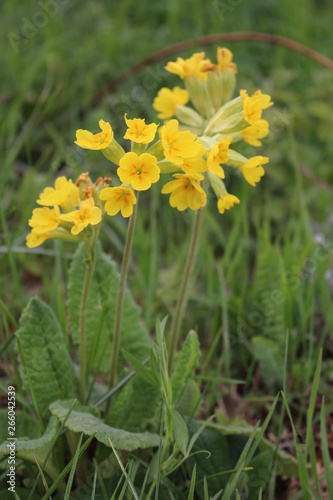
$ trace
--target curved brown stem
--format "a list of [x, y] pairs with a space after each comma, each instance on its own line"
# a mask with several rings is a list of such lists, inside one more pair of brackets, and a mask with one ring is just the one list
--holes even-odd
[[204, 46], [224, 42], [238, 42], [245, 41], [260, 42], [283, 46], [296, 52], [300, 53], [326, 67], [333, 70], [333, 60], [318, 52], [294, 40], [284, 37], [267, 33], [253, 32], [237, 32], [235, 33], [229, 33], [209, 35], [190, 40], [185, 41], [175, 44], [153, 53], [149, 56], [130, 68], [102, 89], [94, 98], [92, 102], [93, 107], [98, 106], [105, 96], [116, 89], [119, 85], [151, 64], [159, 61], [185, 50], [198, 46]]

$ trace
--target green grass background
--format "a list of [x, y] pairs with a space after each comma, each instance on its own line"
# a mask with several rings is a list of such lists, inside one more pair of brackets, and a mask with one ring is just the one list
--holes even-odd
[[[133, 0], [84, 2], [76, 0], [40, 2], [2, 0], [0, 22], [2, 36], [0, 58], [1, 227], [0, 284], [5, 302], [16, 318], [31, 295], [37, 294], [50, 302], [61, 318], [65, 317], [64, 286], [73, 247], [51, 242], [29, 253], [24, 246], [30, 216], [40, 191], [58, 175], [75, 177], [88, 169], [94, 179], [101, 175], [113, 176], [112, 169], [102, 155], [79, 150], [74, 144], [75, 130], [81, 127], [96, 131], [99, 118], [110, 121], [119, 140], [125, 131], [123, 116], [157, 118], [150, 104], [160, 87], [181, 83], [164, 71], [164, 60], [152, 65], [122, 84], [96, 108], [92, 107], [93, 97], [107, 84], [152, 52], [177, 42], [209, 34], [242, 31], [260, 31], [289, 37], [331, 57], [333, 44], [333, 12], [330, 0], [259, 0], [137, 2]], [[210, 195], [199, 252], [196, 279], [184, 323], [184, 332], [193, 326], [198, 332], [204, 353], [202, 366], [212, 373], [244, 378], [243, 398], [260, 404], [260, 395], [274, 396], [282, 384], [282, 368], [286, 331], [289, 335], [287, 383], [291, 405], [301, 429], [307, 405], [307, 388], [311, 382], [320, 347], [325, 347], [320, 393], [326, 395], [327, 413], [332, 410], [332, 398], [328, 390], [333, 378], [332, 350], [332, 238], [333, 72], [306, 57], [284, 48], [256, 42], [227, 43], [238, 66], [237, 89], [247, 88], [251, 93], [258, 88], [271, 95], [275, 105], [266, 115], [271, 124], [271, 134], [258, 154], [271, 157], [265, 177], [255, 189], [231, 177], [229, 189], [241, 199], [241, 204], [222, 216], [218, 214], [214, 197]], [[134, 256], [129, 283], [142, 307], [144, 317], [150, 327], [173, 308], [191, 226], [192, 213], [181, 214], [171, 209], [167, 197], [160, 195], [161, 183], [142, 198], [134, 247]], [[103, 225], [103, 245], [117, 260], [121, 260], [126, 224], [122, 219], [114, 218]], [[207, 414], [216, 400], [224, 395], [210, 381]], [[204, 48], [209, 57], [215, 59], [216, 45]], [[5, 338], [7, 325], [3, 322], [1, 335]], [[178, 53], [184, 58], [193, 51]]]

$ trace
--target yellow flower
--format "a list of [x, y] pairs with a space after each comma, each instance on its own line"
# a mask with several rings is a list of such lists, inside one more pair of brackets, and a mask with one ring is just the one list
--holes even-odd
[[158, 182], [160, 175], [160, 170], [158, 166], [156, 157], [148, 153], [144, 153], [139, 156], [133, 152], [129, 152], [122, 157], [119, 163], [119, 167], [117, 171], [119, 177], [122, 182], [126, 184], [130, 184], [136, 191], [143, 191], [149, 189], [152, 183]]
[[119, 187], [111, 187], [105, 188], [101, 191], [100, 195], [100, 199], [106, 202], [104, 207], [108, 215], [112, 216], [116, 215], [121, 210], [121, 215], [126, 218], [130, 216], [133, 211], [133, 207], [136, 203], [136, 198], [134, 192], [128, 187], [121, 186]]
[[81, 207], [80, 209], [60, 216], [62, 221], [71, 222], [74, 224], [71, 229], [71, 233], [74, 235], [77, 235], [85, 229], [89, 225], [95, 225], [100, 223], [102, 218], [102, 212], [100, 208], [95, 205], [93, 198], [89, 198], [81, 202]]
[[227, 138], [222, 140], [218, 143], [213, 146], [209, 153], [207, 161], [208, 169], [219, 177], [224, 178], [225, 176], [223, 168], [219, 165], [222, 163], [223, 164], [227, 163], [229, 159], [228, 152], [229, 146], [232, 140], [232, 136], [228, 136]]
[[205, 152], [206, 152], [205, 148], [202, 148], [202, 151], [196, 156], [197, 157], [184, 159], [184, 163], [181, 166], [182, 170], [189, 175], [189, 176], [198, 180], [201, 180], [205, 177], [200, 173], [207, 171], [207, 163], [202, 157]]
[[162, 119], [166, 119], [170, 118], [175, 115], [177, 109], [177, 105], [185, 106], [189, 100], [189, 94], [186, 90], [176, 86], [172, 90], [165, 87], [159, 90], [157, 97], [155, 97], [153, 104], [154, 109], [159, 112], [158, 118]]
[[205, 192], [195, 179], [187, 175], [181, 174], [176, 174], [172, 177], [176, 179], [167, 183], [162, 190], [163, 195], [171, 193], [170, 200], [170, 204], [173, 208], [177, 208], [179, 211], [183, 211], [189, 207], [193, 210], [197, 210], [206, 205], [206, 194]]
[[157, 125], [154, 123], [147, 125], [145, 123], [145, 119], [141, 119], [137, 118], [133, 119], [128, 119], [125, 113], [125, 121], [128, 128], [124, 136], [125, 139], [128, 139], [136, 143], [148, 144], [153, 141], [157, 130]]
[[169, 72], [178, 75], [182, 79], [191, 77], [193, 76], [199, 79], [207, 80], [207, 74], [204, 70], [206, 66], [211, 64], [211, 61], [208, 59], [204, 59], [206, 53], [202, 52], [200, 53], [195, 53], [189, 58], [185, 60], [179, 57], [177, 58], [176, 62], [170, 62], [166, 65], [165, 69]]
[[255, 156], [248, 160], [240, 167], [245, 179], [250, 185], [255, 186], [257, 182], [259, 182], [265, 173], [264, 169], [263, 169], [262, 165], [266, 164], [270, 161], [268, 157], [259, 156]]
[[29, 224], [32, 229], [32, 233], [40, 235], [45, 234], [57, 228], [61, 221], [60, 216], [60, 211], [58, 206], [55, 206], [53, 210], [46, 207], [41, 208], [37, 208], [33, 210], [32, 218], [29, 220]]
[[235, 204], [239, 204], [240, 200], [234, 195], [227, 193], [225, 193], [222, 197], [218, 199], [217, 205], [219, 213], [223, 214], [225, 211], [231, 209]]
[[46, 187], [42, 193], [37, 201], [38, 204], [45, 206], [59, 206], [65, 210], [71, 209], [79, 205], [79, 190], [77, 186], [73, 184], [72, 179], [68, 180], [63, 176], [56, 179], [55, 184], [55, 189], [50, 187]]
[[182, 165], [185, 158], [192, 158], [198, 155], [202, 149], [202, 144], [200, 141], [196, 141], [197, 136], [188, 131], [178, 132], [179, 122], [174, 118], [161, 128], [161, 140], [165, 156], [169, 161], [177, 165]]
[[33, 232], [32, 232], [28, 234], [26, 238], [26, 244], [28, 248], [34, 248], [41, 245], [42, 244], [48, 239], [50, 235], [48, 233], [42, 234], [37, 234]]
[[114, 134], [110, 124], [106, 122], [101, 119], [99, 122], [99, 126], [102, 132], [93, 135], [90, 131], [80, 129], [76, 131], [76, 139], [75, 143], [82, 148], [86, 149], [95, 150], [102, 150], [108, 147], [111, 143], [113, 139]]
[[243, 130], [241, 133], [244, 141], [253, 146], [260, 146], [263, 144], [257, 139], [261, 139], [267, 136], [269, 132], [269, 123], [265, 120], [259, 120], [255, 125], [251, 125]]
[[235, 74], [236, 72], [237, 74], [237, 68], [236, 64], [232, 62], [233, 56], [232, 52], [229, 49], [220, 47], [217, 50], [217, 56], [218, 66], [220, 70], [224, 71], [229, 68], [231, 68]]
[[246, 91], [242, 90], [240, 94], [243, 98], [243, 112], [245, 120], [250, 124], [253, 125], [257, 124], [260, 119], [261, 119], [262, 111], [273, 105], [273, 102], [270, 102], [271, 98], [268, 94], [262, 94], [260, 90], [258, 90], [250, 97], [248, 96]]

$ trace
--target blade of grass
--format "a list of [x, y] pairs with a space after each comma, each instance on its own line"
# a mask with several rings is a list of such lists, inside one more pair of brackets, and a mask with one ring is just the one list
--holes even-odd
[[[70, 471], [74, 460], [74, 457], [62, 471], [59, 475], [56, 481], [54, 481], [54, 482], [49, 489], [45, 494], [42, 499], [43, 500], [48, 500], [52, 493], [55, 491], [59, 484], [63, 479]], [[91, 435], [83, 445], [80, 450], [78, 458], [80, 458], [84, 453], [94, 438], [96, 433], [95, 433]]]
[[69, 477], [67, 484], [65, 493], [64, 498], [64, 500], [69, 500], [73, 482], [74, 478], [74, 476], [78, 460], [81, 445], [83, 437], [83, 434], [81, 434], [76, 450], [75, 454], [73, 458], [73, 462]]
[[144, 496], [144, 494], [146, 486], [150, 471], [150, 468], [148, 467], [146, 472], [144, 480], [142, 486], [140, 494], [140, 500], [143, 500]]
[[259, 425], [259, 421], [255, 427], [248, 440], [239, 458], [235, 467], [237, 471], [231, 478], [228, 483], [223, 493], [222, 500], [229, 500], [236, 487], [239, 478], [246, 464], [248, 454], [254, 438], [257, 432]]
[[93, 484], [91, 496], [91, 500], [95, 500], [96, 489], [97, 477], [97, 470], [95, 467], [95, 470], [93, 480]]
[[323, 396], [321, 405], [320, 420], [321, 441], [323, 462], [324, 464], [325, 474], [327, 485], [327, 489], [329, 496], [329, 498], [333, 498], [333, 477], [330, 456], [328, 445], [326, 426], [325, 417], [325, 397]]
[[[57, 441], [57, 440], [62, 432], [66, 422], [75, 405], [77, 401], [78, 400], [74, 400], [74, 401], [66, 416], [57, 433], [51, 445], [44, 461], [42, 465], [41, 470], [43, 471], [52, 452]], [[38, 484], [38, 483], [40, 475], [39, 473], [36, 478], [28, 498], [28, 500], [31, 500], [33, 494]]]
[[[132, 378], [135, 374], [135, 370], [134, 370], [129, 373], [121, 380], [111, 389], [101, 398], [93, 405], [97, 408], [103, 404], [106, 401], [116, 392]], [[142, 363], [143, 365], [147, 363], [149, 360], [149, 358], [146, 358]]]
[[109, 437], [108, 440], [108, 441], [111, 447], [116, 458], [121, 469], [130, 488], [135, 499], [136, 500], [140, 500], [132, 483], [129, 478], [128, 474], [127, 474], [125, 469], [114, 447]]
[[7, 248], [8, 259], [12, 274], [13, 278], [13, 283], [16, 295], [22, 308], [23, 305], [23, 298], [20, 283], [16, 262], [13, 254], [11, 250], [11, 243], [7, 223], [2, 204], [0, 204], [0, 218], [3, 230], [3, 234]]
[[97, 476], [104, 500], [109, 500], [109, 496], [106, 490], [106, 488], [103, 481], [103, 477], [101, 475], [98, 464], [96, 459], [94, 458], [93, 460], [95, 468], [95, 473], [96, 471]]
[[163, 404], [161, 404], [160, 423], [161, 421], [160, 430], [160, 438], [158, 454], [158, 465], [157, 470], [156, 485], [155, 496], [155, 500], [158, 500], [159, 487], [160, 479], [161, 466], [162, 456], [162, 452], [163, 446], [162, 448], [163, 432], [164, 425], [163, 414]]
[[[128, 485], [128, 481], [127, 483], [126, 479], [123, 485], [122, 489], [118, 498], [118, 500], [124, 500], [122, 499], [126, 496], [125, 495]], [[130, 477], [131, 471], [132, 462], [129, 464], [128, 463], [124, 469], [125, 472], [128, 464], [129, 465], [128, 470], [128, 478]]]
[[[23, 388], [23, 382], [22, 384], [21, 374], [18, 365], [18, 361], [16, 356], [13, 350], [13, 347], [11, 342], [8, 343], [8, 348], [10, 360], [10, 362], [15, 373], [15, 377], [14, 382], [17, 388], [17, 392], [18, 392], [23, 395], [26, 396], [26, 392]], [[6, 334], [7, 338], [10, 339], [15, 338], [15, 334], [14, 336], [10, 331], [7, 318], [6, 315], [3, 319], [4, 327]], [[8, 370], [7, 368], [7, 372], [8, 374]]]
[[49, 487], [48, 486], [46, 479], [38, 461], [32, 452], [32, 456], [34, 460], [39, 471], [40, 476], [41, 474], [43, 484], [46, 491], [47, 491]]
[[[272, 464], [270, 472], [269, 484], [268, 489], [268, 500], [273, 500], [275, 492], [275, 477], [274, 470], [279, 450], [280, 442], [284, 424], [285, 407], [283, 404], [281, 412], [279, 426], [276, 438], [276, 444], [273, 455]], [[286, 395], [287, 392], [287, 380], [288, 358], [289, 336], [289, 332], [290, 331], [286, 330], [285, 343], [284, 357], [283, 380], [283, 390]]]
[[191, 480], [190, 489], [189, 491], [188, 500], [194, 500], [195, 485], [196, 481], [196, 463], [193, 468], [193, 470]]
[[12, 314], [2, 300], [0, 298], [0, 309], [4, 314], [15, 329], [18, 329], [19, 325], [18, 323]]
[[[246, 466], [248, 465], [252, 458], [256, 450], [259, 445], [262, 438], [270, 420], [273, 414], [277, 403], [279, 398], [279, 394], [277, 394], [272, 404], [269, 412], [265, 419], [265, 420], [260, 430], [256, 436], [250, 451], [248, 454], [246, 461]], [[255, 427], [258, 427], [258, 423], [257, 426]]]
[[298, 467], [301, 485], [303, 500], [311, 500], [310, 486], [309, 481], [307, 468], [305, 458], [302, 451], [301, 447], [299, 443], [295, 427], [293, 421], [288, 403], [285, 396], [283, 392], [280, 393], [283, 399], [289, 419], [291, 424], [296, 450], [296, 454], [298, 463]]
[[318, 391], [321, 370], [322, 360], [322, 350], [321, 348], [319, 355], [315, 371], [311, 392], [310, 396], [309, 407], [307, 413], [306, 439], [305, 450], [305, 458], [307, 458], [309, 443], [310, 436], [313, 435], [312, 430], [312, 422], [315, 408], [315, 404]]
[[205, 475], [204, 478], [204, 488], [203, 486], [204, 492], [204, 500], [210, 500], [209, 494], [207, 480]]
[[321, 369], [322, 363], [322, 349], [320, 349], [315, 371], [310, 397], [309, 406], [307, 413], [306, 439], [305, 452], [305, 461], [309, 455], [312, 471], [317, 489], [320, 492], [319, 478], [317, 472], [317, 461], [314, 441], [313, 432], [313, 417], [315, 409], [315, 404], [319, 386]]
[[3, 345], [1, 349], [0, 350], [0, 358], [1, 358], [3, 354], [7, 349], [12, 342], [15, 338], [15, 335], [10, 335], [12, 336], [9, 336], [5, 343]]

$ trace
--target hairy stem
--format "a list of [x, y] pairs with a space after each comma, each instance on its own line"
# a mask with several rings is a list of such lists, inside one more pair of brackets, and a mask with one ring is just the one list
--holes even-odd
[[80, 307], [79, 326], [80, 343], [79, 352], [80, 376], [80, 400], [83, 405], [85, 403], [86, 385], [86, 313], [87, 301], [91, 282], [94, 268], [95, 261], [94, 259], [86, 262], [86, 269], [84, 282]]
[[200, 232], [204, 209], [200, 208], [196, 212], [188, 254], [179, 292], [175, 311], [172, 322], [168, 353], [168, 368], [170, 373], [172, 365], [174, 354], [177, 347], [180, 327], [187, 301], [188, 291], [191, 276], [197, 252]]
[[[133, 212], [129, 221], [125, 246], [121, 270], [118, 294], [117, 298], [116, 313], [114, 333], [113, 346], [111, 359], [110, 376], [109, 374], [108, 388], [111, 389], [115, 382], [119, 352], [121, 329], [121, 325], [123, 305], [123, 301], [126, 281], [130, 259], [135, 227], [138, 202], [138, 192], [137, 194], [137, 202], [133, 207]], [[106, 413], [107, 415], [110, 403], [110, 398], [107, 403]]]

